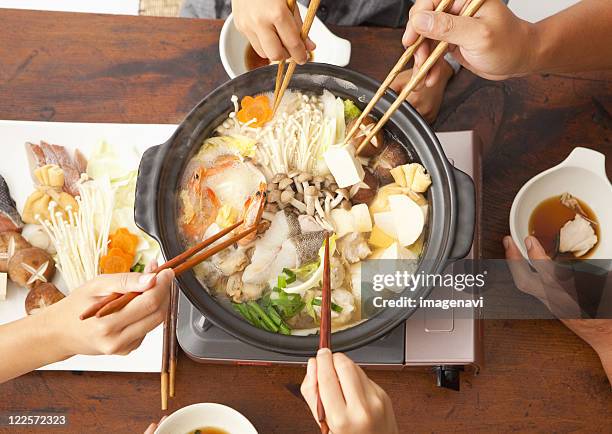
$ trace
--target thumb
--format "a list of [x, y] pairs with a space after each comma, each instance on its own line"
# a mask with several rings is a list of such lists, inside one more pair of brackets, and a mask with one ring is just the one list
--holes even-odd
[[454, 15], [441, 12], [419, 11], [412, 16], [410, 21], [415, 32], [431, 39], [443, 41], [463, 47], [469, 47], [477, 42], [483, 26], [484, 26], [478, 19]]
[[142, 292], [149, 290], [156, 284], [156, 275], [153, 273], [119, 273], [115, 274], [103, 274], [98, 276], [86, 284], [94, 295], [106, 295], [111, 293]]

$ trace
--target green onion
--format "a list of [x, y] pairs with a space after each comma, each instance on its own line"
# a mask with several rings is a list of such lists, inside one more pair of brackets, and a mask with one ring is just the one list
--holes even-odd
[[[343, 310], [344, 309], [340, 306], [332, 302], [331, 305], [331, 309], [336, 312], [340, 314]], [[321, 298], [315, 298], [312, 300], [312, 304], [317, 306], [321, 306], [322, 302]]]
[[249, 311], [246, 306], [240, 303], [232, 303], [232, 306], [236, 312], [237, 312], [243, 317], [250, 323], [254, 325], [256, 325], [255, 324], [251, 315]]
[[131, 269], [132, 273], [133, 272], [141, 273], [144, 272], [145, 266], [145, 265], [141, 263], [136, 263]]
[[287, 283], [290, 284], [296, 281], [296, 275], [292, 270], [287, 268], [283, 268], [283, 273], [285, 274]]
[[274, 332], [278, 332], [278, 327], [259, 305], [259, 304], [253, 301], [249, 301], [247, 304], [252, 310], [252, 311], [256, 312], [259, 317], [264, 323], [268, 329]]
[[286, 276], [282, 275], [279, 275], [277, 279], [277, 284], [278, 288], [283, 289], [287, 287], [287, 281]]

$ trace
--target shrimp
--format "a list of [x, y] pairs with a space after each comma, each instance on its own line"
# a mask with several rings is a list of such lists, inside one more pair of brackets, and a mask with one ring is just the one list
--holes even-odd
[[182, 231], [185, 236], [193, 241], [199, 241], [202, 237], [207, 229], [216, 219], [221, 204], [213, 190], [205, 185], [205, 179], [207, 175], [207, 170], [204, 166], [200, 165], [194, 169], [187, 182], [186, 188], [180, 191], [181, 216], [180, 223]]
[[[241, 218], [243, 220], [243, 224], [236, 229], [237, 233], [259, 225], [263, 212], [267, 197], [266, 188], [266, 184], [262, 182], [259, 187], [259, 190], [253, 195], [246, 200]], [[238, 244], [243, 246], [248, 244], [254, 240], [257, 235], [257, 231], [255, 231], [238, 241]]]

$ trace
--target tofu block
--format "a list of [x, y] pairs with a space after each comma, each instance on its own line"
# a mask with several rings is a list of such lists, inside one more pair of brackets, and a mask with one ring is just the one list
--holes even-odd
[[376, 226], [389, 236], [396, 240], [396, 236], [397, 238], [394, 219], [391, 210], [386, 212], [374, 213], [374, 222]]
[[390, 195], [388, 199], [391, 211], [393, 223], [400, 245], [404, 247], [409, 246], [417, 240], [423, 231], [425, 220], [421, 207], [406, 195]]
[[405, 260], [413, 260], [418, 258], [414, 253], [407, 249], [401, 246], [398, 242], [394, 242], [391, 246], [387, 247], [380, 257], [380, 259]]
[[360, 182], [364, 179], [365, 172], [361, 164], [355, 156], [351, 145], [343, 146], [331, 146], [323, 155], [325, 162], [339, 187], [344, 188], [349, 187]]
[[368, 206], [367, 204], [358, 204], [353, 206], [350, 212], [353, 218], [353, 226], [355, 231], [360, 232], [368, 232], [372, 231], [372, 222]]
[[395, 242], [394, 238], [393, 238], [387, 234], [379, 227], [375, 225], [372, 229], [368, 242], [372, 247], [377, 248], [383, 248], [385, 249], [390, 246]]
[[352, 213], [349, 211], [344, 209], [338, 208], [331, 211], [330, 215], [334, 225], [336, 235], [340, 238], [347, 234], [352, 232], [355, 230], [354, 225], [354, 221]]

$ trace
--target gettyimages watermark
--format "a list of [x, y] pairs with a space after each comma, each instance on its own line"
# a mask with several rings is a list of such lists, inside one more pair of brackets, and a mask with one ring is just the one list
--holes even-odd
[[455, 318], [474, 318], [474, 309], [478, 310], [478, 317], [485, 319], [612, 319], [612, 260], [538, 261], [480, 260], [461, 260], [446, 266], [431, 260], [384, 260], [363, 261], [359, 278], [361, 293], [361, 310], [364, 317], [374, 320], [383, 309], [415, 309], [452, 310]]

